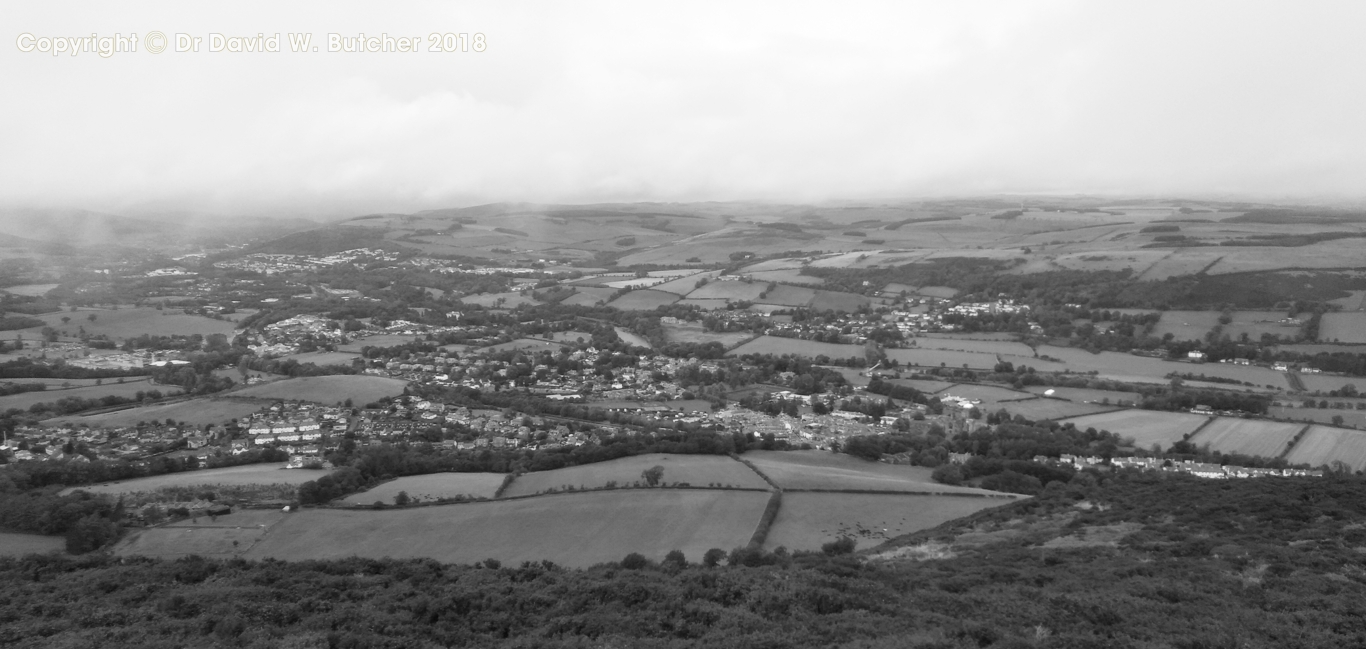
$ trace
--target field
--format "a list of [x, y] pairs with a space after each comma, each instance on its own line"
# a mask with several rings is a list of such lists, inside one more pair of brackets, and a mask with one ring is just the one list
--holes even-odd
[[544, 340], [528, 338], [523, 338], [482, 348], [481, 352], [485, 353], [506, 351], [513, 350], [557, 351], [565, 346], [569, 341], [557, 342], [551, 342]]
[[864, 348], [859, 345], [816, 342], [807, 340], [769, 336], [761, 336], [730, 351], [727, 355], [737, 356], [747, 354], [791, 354], [811, 358], [822, 355], [834, 358], [864, 357]]
[[1042, 395], [1046, 392], [1053, 391], [1051, 396], [1079, 403], [1090, 402], [1104, 405], [1115, 404], [1121, 401], [1132, 403], [1137, 402], [1140, 395], [1135, 392], [1125, 392], [1079, 388], [1060, 387], [1056, 388], [1045, 386], [1031, 386], [1024, 389], [1030, 392]]
[[1304, 426], [1300, 424], [1295, 424], [1221, 417], [1208, 424], [1192, 437], [1189, 441], [1197, 445], [1209, 445], [1211, 449], [1225, 453], [1235, 453], [1273, 458], [1280, 456], [1287, 448], [1289, 442]]
[[324, 476], [326, 471], [298, 469], [285, 469], [283, 464], [254, 464], [248, 465], [165, 474], [143, 478], [65, 489], [63, 494], [79, 490], [95, 493], [116, 494], [151, 490], [163, 487], [180, 487], [221, 484], [227, 485], [276, 484], [300, 484]]
[[138, 407], [91, 415], [71, 415], [44, 420], [46, 425], [81, 425], [114, 427], [131, 426], [144, 421], [163, 421], [169, 418], [196, 426], [208, 424], [221, 424], [231, 419], [242, 418], [274, 402], [264, 399], [230, 398], [201, 398], [170, 404]]
[[679, 295], [647, 289], [645, 290], [633, 290], [611, 302], [607, 305], [622, 310], [651, 310], [661, 306], [669, 305], [679, 300]]
[[384, 397], [402, 394], [408, 382], [402, 380], [368, 375], [334, 375], [328, 376], [295, 378], [248, 387], [232, 393], [235, 397], [256, 397], [289, 400], [311, 401], [324, 404], [340, 403], [350, 399], [357, 407]]
[[460, 302], [488, 307], [505, 308], [511, 309], [526, 304], [540, 304], [539, 300], [523, 295], [519, 292], [505, 292], [503, 293], [492, 293], [472, 295], [460, 298]]
[[1349, 384], [1356, 386], [1359, 390], [1366, 389], [1366, 377], [1337, 376], [1320, 374], [1299, 374], [1300, 379], [1308, 390], [1326, 392], [1339, 389]]
[[[200, 334], [205, 336], [216, 333], [223, 334], [231, 338], [235, 329], [234, 322], [186, 314], [179, 310], [173, 309], [158, 310], [150, 307], [124, 307], [117, 309], [80, 309], [74, 312], [63, 311], [37, 316], [59, 331], [73, 335], [82, 327], [90, 335], [106, 335], [113, 339], [120, 340], [145, 334], [168, 336], [175, 334], [185, 335]], [[69, 323], [65, 324], [60, 320], [64, 317], [70, 318]], [[96, 316], [94, 322], [89, 319], [90, 315]]]
[[711, 271], [707, 272], [695, 274], [671, 280], [652, 287], [653, 290], [676, 294], [681, 296], [689, 293], [697, 288], [697, 283], [704, 279], [710, 281], [719, 275], [720, 271]]
[[1022, 343], [1009, 341], [977, 340], [954, 338], [924, 337], [916, 337], [911, 340], [917, 349], [932, 349], [995, 354], [1009, 354], [1021, 356], [1032, 356], [1034, 350]]
[[505, 473], [442, 473], [401, 477], [381, 484], [364, 492], [347, 496], [338, 502], [350, 505], [368, 505], [377, 501], [393, 505], [395, 495], [404, 490], [413, 500], [433, 500], [463, 496], [492, 499], [505, 478]]
[[1159, 338], [1163, 337], [1168, 333], [1172, 333], [1176, 341], [1200, 340], [1217, 325], [1220, 313], [1213, 311], [1167, 311], [1162, 314], [1161, 318], [1155, 327], [1152, 335]]
[[1205, 423], [1208, 417], [1187, 413], [1166, 412], [1132, 409], [1073, 418], [1061, 423], [1073, 423], [1079, 429], [1096, 428], [1134, 439], [1135, 445], [1140, 448], [1148, 448], [1155, 443], [1161, 445], [1164, 449]]
[[887, 379], [887, 381], [894, 384], [907, 386], [926, 393], [936, 393], [953, 386], [954, 384], [949, 382], [932, 380], [904, 379]]
[[[709, 548], [727, 549], [742, 546], [749, 540], [770, 496], [767, 492], [658, 489], [551, 495], [526, 499], [425, 507], [385, 511], [316, 509], [288, 515], [245, 554], [248, 559], [273, 558], [292, 561], [356, 556], [372, 558], [428, 558], [451, 563], [468, 563], [494, 558], [512, 566], [524, 561], [549, 560], [568, 567], [583, 567], [616, 560], [637, 551], [656, 561], [675, 548], [680, 550], [692, 561], [698, 561]], [[175, 550], [175, 546], [144, 544], [144, 554], [157, 555], [162, 548]]]
[[989, 369], [994, 367], [997, 362], [995, 354], [972, 353], [934, 349], [904, 348], [886, 350], [887, 356], [898, 361], [904, 365], [926, 367], [943, 367], [956, 368], [965, 366], [976, 369]]
[[[102, 385], [64, 389], [50, 388], [42, 391], [26, 392], [9, 395], [0, 396], [0, 413], [13, 407], [26, 410], [32, 405], [38, 403], [52, 403], [64, 398], [98, 399], [105, 396], [133, 397], [140, 391], [158, 390], [167, 396], [180, 393], [180, 388], [173, 386], [152, 384], [144, 379], [120, 384], [114, 379], [106, 379]], [[16, 381], [22, 384], [26, 380], [20, 379]]]
[[422, 339], [420, 335], [380, 334], [356, 339], [346, 344], [337, 346], [337, 351], [358, 353], [365, 347], [372, 347], [381, 348], [398, 346], [412, 342], [416, 339]]
[[613, 327], [620, 340], [630, 345], [651, 349], [652, 347], [648, 340], [634, 333], [620, 327]]
[[728, 349], [754, 337], [754, 333], [746, 332], [736, 332], [722, 333], [705, 331], [700, 324], [688, 324], [684, 325], [663, 325], [665, 338], [670, 342], [694, 343], [719, 342]]
[[361, 358], [357, 353], [338, 352], [311, 352], [290, 355], [282, 357], [282, 359], [291, 359], [296, 361], [301, 364], [311, 363], [318, 366], [333, 365], [339, 365], [350, 366], [354, 360]]
[[768, 484], [744, 464], [725, 456], [648, 454], [604, 462], [520, 475], [502, 495], [507, 496], [524, 496], [569, 487], [579, 489], [603, 487], [609, 480], [625, 487], [637, 482], [644, 484], [641, 476], [642, 472], [654, 466], [664, 466], [663, 483], [669, 485], [681, 482], [697, 487], [705, 487], [713, 483], [745, 488], [766, 489]]
[[1323, 315], [1318, 338], [1319, 342], [1366, 343], [1366, 312], [1341, 312], [1327, 313]]
[[614, 289], [591, 287], [575, 287], [575, 294], [560, 302], [560, 304], [572, 306], [593, 306], [599, 303], [606, 302], [615, 293]]
[[729, 301], [724, 299], [696, 299], [686, 298], [678, 302], [679, 305], [695, 306], [705, 310], [725, 309]]
[[1115, 407], [1092, 403], [1086, 403], [1049, 398], [1037, 398], [1000, 404], [999, 408], [1003, 408], [1012, 415], [1020, 415], [1033, 421], [1056, 420], [1107, 411]]
[[1253, 342], [1259, 340], [1262, 334], [1267, 333], [1279, 336], [1294, 338], [1300, 328], [1298, 324], [1279, 324], [1280, 320], [1286, 319], [1286, 312], [1280, 311], [1237, 311], [1232, 313], [1232, 321], [1223, 327], [1222, 332], [1235, 341], [1240, 339], [1241, 334], [1246, 333]]
[[781, 507], [765, 541], [765, 548], [771, 550], [780, 546], [793, 550], [819, 550], [821, 545], [842, 536], [849, 536], [857, 540], [859, 548], [870, 548], [897, 536], [935, 527], [945, 522], [971, 514], [983, 509], [1008, 504], [1011, 499], [959, 496], [882, 494], [803, 493], [786, 492], [783, 496]]
[[805, 306], [811, 303], [818, 293], [811, 289], [797, 286], [779, 285], [771, 289], [767, 290], [766, 294], [756, 300], [760, 303], [783, 306]]
[[816, 286], [823, 284], [825, 280], [819, 277], [801, 274], [799, 269], [784, 269], [753, 272], [748, 274], [757, 281], [774, 282], [799, 285]]
[[1033, 396], [1029, 393], [1017, 391], [1002, 387], [970, 384], [959, 384], [941, 391], [940, 397], [950, 395], [969, 399], [983, 401], [979, 406], [982, 410], [995, 409], [1000, 406], [1003, 401], [1008, 402], [1023, 399], [1029, 399]]
[[749, 451], [740, 456], [783, 489], [820, 490], [861, 490], [928, 493], [1000, 494], [973, 488], [944, 485], [933, 481], [930, 476], [933, 470], [923, 467], [887, 464], [869, 461], [849, 455], [824, 451]]
[[1356, 471], [1366, 470], [1366, 432], [1356, 431], [1318, 425], [1313, 425], [1285, 458], [1291, 464], [1307, 464], [1313, 466], [1331, 465], [1335, 461], [1342, 461]]
[[238, 510], [229, 514], [212, 518], [189, 519], [130, 533], [113, 547], [113, 554], [121, 556], [150, 556], [169, 559], [192, 555], [220, 558], [231, 558], [246, 553], [288, 515], [278, 510]]
[[32, 554], [65, 553], [65, 538], [60, 536], [46, 536], [35, 534], [0, 532], [0, 557], [15, 557]]
[[1356, 410], [1323, 409], [1313, 408], [1283, 407], [1272, 406], [1268, 411], [1271, 416], [1296, 421], [1309, 421], [1322, 424], [1332, 424], [1335, 416], [1342, 417], [1344, 427], [1366, 428], [1366, 411]]
[[768, 284], [761, 282], [748, 282], [733, 280], [713, 281], [687, 294], [688, 299], [725, 299], [733, 301], [759, 301], [759, 296], [766, 288]]
[[831, 310], [847, 312], [853, 312], [870, 303], [869, 297], [842, 292], [818, 290], [810, 305], [811, 309], [817, 311]]

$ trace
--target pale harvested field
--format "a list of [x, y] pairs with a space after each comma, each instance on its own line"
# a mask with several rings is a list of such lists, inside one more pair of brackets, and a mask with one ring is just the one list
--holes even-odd
[[350, 399], [358, 407], [384, 397], [402, 394], [408, 382], [397, 379], [368, 375], [333, 375], [329, 376], [295, 378], [253, 386], [234, 392], [232, 396], [310, 401], [325, 404], [333, 404]]
[[[147, 381], [126, 382], [122, 384], [117, 383], [115, 379], [106, 379], [103, 385], [63, 389], [58, 388], [0, 396], [0, 413], [13, 407], [26, 410], [35, 403], [52, 403], [64, 398], [98, 399], [105, 396], [135, 397], [137, 392], [145, 392], [155, 390], [162, 392], [165, 397], [181, 393], [181, 389], [177, 386], [153, 384]], [[20, 378], [17, 382], [24, 383]]]
[[1058, 420], [1071, 417], [1076, 417], [1110, 410], [1115, 407], [1092, 403], [1085, 403], [1046, 398], [1037, 398], [1020, 401], [1014, 401], [1000, 404], [991, 410], [1003, 408], [1012, 415], [1020, 415], [1032, 421]]
[[825, 451], [762, 451], [752, 450], [740, 455], [742, 459], [754, 464], [756, 468], [783, 489], [842, 490], [862, 490], [900, 492], [969, 494], [994, 494], [999, 493], [968, 487], [958, 487], [937, 483], [930, 477], [933, 469], [907, 465], [895, 465], [869, 461], [845, 454]]
[[1211, 449], [1226, 453], [1235, 453], [1276, 458], [1286, 450], [1288, 443], [1304, 426], [1300, 424], [1284, 423], [1236, 418], [1220, 417], [1203, 428], [1189, 440], [1198, 446], [1208, 444]]
[[270, 463], [180, 472], [129, 480], [63, 489], [63, 494], [79, 490], [95, 493], [115, 494], [153, 490], [164, 487], [176, 487], [221, 485], [288, 484], [297, 485], [326, 475], [328, 471], [300, 469], [285, 469], [284, 464]]
[[448, 563], [471, 563], [494, 557], [509, 566], [525, 561], [549, 560], [572, 569], [618, 560], [635, 551], [657, 561], [674, 548], [682, 551], [690, 561], [698, 561], [709, 548], [731, 549], [747, 544], [770, 497], [765, 491], [740, 491], [657, 489], [550, 495], [526, 499], [412, 508], [386, 511], [314, 509], [290, 515], [270, 529], [268, 534], [245, 555], [253, 559], [273, 558], [293, 561], [357, 556], [372, 558], [429, 558]]
[[1342, 461], [1358, 472], [1366, 468], [1366, 432], [1317, 425], [1313, 425], [1285, 458], [1292, 464], [1307, 464], [1313, 466], [1329, 465], [1335, 461]]
[[610, 306], [622, 310], [650, 310], [679, 301], [679, 295], [647, 289], [645, 290], [634, 290], [607, 304]]
[[664, 466], [663, 484], [687, 483], [694, 487], [706, 487], [712, 484], [742, 488], [767, 489], [769, 484], [745, 465], [726, 456], [697, 455], [649, 454], [553, 470], [527, 473], [516, 478], [503, 495], [507, 497], [529, 495], [572, 487], [576, 489], [591, 489], [604, 487], [608, 481], [616, 481], [619, 487], [629, 487], [636, 483], [644, 484], [641, 473], [654, 466]]
[[65, 538], [60, 536], [46, 536], [35, 534], [0, 532], [0, 557], [17, 557], [32, 554], [38, 554], [65, 553]]
[[730, 348], [754, 337], [752, 332], [734, 332], [722, 333], [705, 331], [701, 325], [696, 325], [663, 325], [665, 337], [669, 342], [695, 343], [720, 342], [725, 348]]
[[1366, 312], [1341, 312], [1327, 313], [1323, 315], [1318, 338], [1319, 342], [1333, 342], [1359, 344], [1366, 343]]
[[1221, 261], [1208, 271], [1211, 275], [1241, 272], [1261, 271], [1292, 268], [1359, 268], [1364, 266], [1361, 239], [1342, 239], [1298, 247], [1233, 247], [1223, 254]]
[[401, 477], [381, 484], [363, 492], [349, 495], [339, 501], [343, 504], [354, 505], [370, 505], [377, 501], [389, 505], [394, 503], [394, 497], [403, 491], [416, 500], [433, 500], [463, 496], [492, 499], [505, 477], [503, 473], [459, 473], [447, 472], [441, 473]]
[[1161, 338], [1170, 333], [1174, 335], [1174, 339], [1179, 341], [1202, 340], [1206, 334], [1218, 324], [1219, 313], [1214, 311], [1168, 311], [1163, 313], [1152, 334], [1156, 337]]
[[738, 272], [744, 274], [750, 274], [758, 272], [769, 272], [783, 270], [790, 270], [801, 269], [804, 259], [784, 258], [786, 259], [773, 259], [760, 262], [741, 268]]
[[821, 545], [843, 536], [855, 538], [859, 549], [869, 548], [901, 535], [932, 528], [949, 521], [969, 515], [986, 508], [1008, 504], [1014, 499], [960, 496], [879, 494], [804, 493], [787, 492], [783, 496], [781, 506], [764, 544], [770, 550], [782, 546], [792, 550], [819, 550]]
[[763, 282], [749, 282], [734, 280], [715, 280], [687, 294], [687, 299], [724, 299], [734, 301], [758, 301], [760, 293], [764, 292], [767, 284]]
[[912, 339], [915, 344], [915, 348], [924, 349], [933, 349], [995, 354], [1009, 354], [1021, 356], [1032, 356], [1033, 350], [1023, 343], [1007, 341], [975, 340], [956, 338], [924, 337], [917, 337]]
[[906, 366], [960, 368], [964, 366], [975, 369], [992, 369], [998, 361], [995, 354], [991, 354], [951, 351], [934, 349], [903, 348], [886, 350], [887, 356], [896, 360]]
[[945, 299], [949, 299], [955, 297], [958, 293], [957, 289], [941, 286], [923, 286], [916, 289], [914, 294], [925, 297], [931, 297]]
[[1106, 430], [1124, 437], [1133, 438], [1136, 446], [1142, 448], [1148, 448], [1153, 444], [1160, 444], [1164, 449], [1205, 423], [1208, 417], [1187, 413], [1167, 412], [1133, 409], [1129, 409], [1068, 419], [1061, 423], [1072, 423], [1080, 430], [1091, 428]]
[[244, 398], [201, 398], [165, 405], [145, 406], [92, 415], [71, 415], [44, 420], [45, 425], [60, 425], [64, 424], [113, 427], [132, 426], [139, 422], [163, 421], [169, 418], [196, 426], [208, 424], [220, 424], [247, 416], [274, 402], [273, 400]]

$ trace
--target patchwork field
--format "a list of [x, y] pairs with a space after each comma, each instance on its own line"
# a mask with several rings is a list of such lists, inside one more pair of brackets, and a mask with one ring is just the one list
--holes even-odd
[[674, 548], [682, 551], [690, 561], [698, 561], [708, 549], [741, 547], [749, 540], [769, 499], [769, 493], [758, 491], [635, 489], [575, 494], [560, 494], [524, 499], [379, 511], [314, 509], [288, 515], [245, 554], [252, 559], [273, 558], [292, 561], [356, 556], [374, 558], [428, 558], [451, 563], [471, 563], [492, 557], [512, 566], [523, 561], [549, 560], [568, 567], [583, 567], [619, 559], [635, 551], [657, 561]]
[[267, 399], [237, 398], [201, 398], [169, 404], [138, 407], [91, 415], [71, 415], [44, 420], [46, 425], [79, 425], [117, 427], [135, 425], [139, 422], [172, 419], [196, 426], [222, 423], [249, 415], [274, 402]]
[[624, 342], [630, 345], [651, 349], [652, 347], [648, 340], [634, 333], [620, 327], [614, 327], [617, 336]]
[[818, 293], [811, 289], [797, 286], [779, 285], [769, 290], [761, 297], [757, 301], [761, 303], [783, 306], [805, 306], [812, 303]]
[[738, 356], [746, 354], [791, 354], [811, 358], [822, 355], [834, 358], [864, 357], [864, 349], [861, 345], [826, 343], [771, 336], [761, 336], [730, 351], [727, 355]]
[[1091, 402], [1103, 405], [1117, 404], [1121, 401], [1132, 403], [1136, 402], [1140, 395], [1135, 392], [1125, 392], [1079, 388], [1036, 386], [1030, 386], [1025, 388], [1029, 392], [1041, 395], [1051, 391], [1051, 396], [1079, 403]]
[[990, 354], [963, 352], [934, 349], [903, 348], [905, 349], [886, 349], [887, 356], [896, 360], [904, 365], [924, 367], [940, 367], [957, 368], [966, 366], [975, 369], [989, 369], [994, 367], [998, 361], [995, 354]]
[[634, 290], [608, 303], [609, 306], [622, 310], [650, 310], [673, 303], [679, 300], [679, 296], [671, 293], [647, 289], [645, 290]]
[[533, 297], [523, 295], [519, 292], [492, 293], [472, 295], [459, 298], [463, 303], [495, 308], [505, 308], [509, 309], [526, 304], [537, 304], [541, 302]]
[[1334, 462], [1341, 461], [1356, 471], [1366, 470], [1366, 432], [1317, 425], [1313, 425], [1305, 434], [1286, 457], [1287, 461], [1293, 464], [1307, 464], [1313, 466], [1330, 465]]
[[900, 492], [969, 494], [1000, 494], [975, 488], [950, 486], [934, 482], [931, 477], [932, 469], [906, 465], [895, 465], [869, 461], [849, 455], [824, 451], [757, 451], [751, 450], [740, 456], [783, 489], [830, 490], [862, 490]]
[[515, 350], [524, 350], [543, 351], [545, 350], [556, 351], [564, 347], [567, 341], [552, 342], [546, 340], [531, 338], [522, 338], [511, 341], [481, 348], [480, 352], [497, 352]]
[[0, 557], [16, 557], [31, 554], [65, 553], [65, 538], [60, 536], [46, 536], [35, 534], [0, 532]]
[[732, 280], [726, 281], [713, 281], [687, 294], [687, 299], [724, 299], [732, 301], [758, 301], [760, 294], [764, 292], [767, 284], [762, 282], [748, 282]]
[[1268, 411], [1271, 416], [1296, 421], [1305, 421], [1323, 424], [1333, 424], [1334, 417], [1342, 417], [1342, 426], [1360, 428], [1366, 428], [1366, 411], [1356, 410], [1323, 409], [1313, 408], [1282, 407], [1272, 406]]
[[402, 380], [369, 375], [333, 375], [329, 376], [295, 378], [253, 386], [233, 392], [231, 396], [271, 398], [275, 399], [311, 401], [324, 404], [340, 403], [349, 399], [358, 407], [384, 397], [402, 394], [407, 382]]
[[697, 288], [697, 284], [704, 279], [711, 281], [720, 274], [720, 271], [708, 271], [710, 272], [700, 273], [683, 277], [653, 286], [653, 290], [681, 295], [685, 295], [693, 291]]
[[60, 285], [58, 284], [27, 284], [25, 285], [17, 285], [8, 287], [1, 289], [3, 292], [15, 295], [28, 296], [32, 297], [43, 295]]
[[1237, 311], [1232, 313], [1233, 320], [1222, 328], [1222, 332], [1234, 340], [1239, 340], [1242, 334], [1246, 333], [1251, 341], [1260, 340], [1261, 335], [1265, 333], [1285, 337], [1294, 337], [1299, 331], [1300, 327], [1299, 323], [1283, 324], [1279, 321], [1287, 319], [1286, 311]]
[[300, 484], [327, 475], [325, 470], [285, 469], [283, 464], [253, 464], [248, 465], [165, 474], [143, 478], [65, 489], [63, 494], [79, 490], [95, 493], [116, 494], [152, 490], [164, 487], [179, 487], [209, 485]]
[[236, 510], [227, 515], [210, 518], [188, 519], [138, 531], [132, 531], [114, 546], [113, 553], [119, 556], [147, 556], [170, 559], [193, 555], [216, 558], [229, 558], [243, 555], [247, 552], [288, 515], [277, 509], [263, 510]]
[[113, 379], [107, 379], [102, 385], [64, 389], [53, 387], [43, 391], [25, 392], [10, 395], [0, 396], [0, 412], [13, 408], [26, 410], [35, 403], [52, 403], [64, 398], [98, 399], [107, 396], [116, 396], [130, 398], [135, 397], [137, 392], [157, 390], [168, 396], [178, 394], [182, 391], [177, 386], [159, 385], [142, 380], [119, 384]]
[[636, 483], [644, 484], [641, 473], [654, 466], [664, 466], [663, 484], [687, 483], [694, 487], [705, 487], [712, 484], [742, 488], [767, 489], [769, 484], [745, 465], [726, 456], [649, 454], [622, 458], [610, 461], [546, 471], [532, 472], [518, 476], [504, 493], [505, 497], [530, 495], [554, 490], [599, 488], [614, 480], [620, 487], [628, 487]]
[[392, 347], [410, 343], [422, 337], [414, 335], [388, 334], [379, 334], [356, 339], [346, 344], [337, 346], [337, 351], [359, 353], [365, 347], [372, 347], [381, 348]]
[[1061, 423], [1072, 423], [1079, 429], [1094, 428], [1098, 430], [1106, 430], [1124, 437], [1132, 438], [1138, 448], [1148, 448], [1154, 444], [1159, 444], [1164, 449], [1177, 441], [1182, 440], [1184, 435], [1194, 431], [1207, 421], [1208, 417], [1187, 413], [1167, 412], [1133, 409], [1129, 409], [1068, 419]]
[[576, 287], [576, 293], [559, 303], [572, 306], [593, 306], [608, 301], [615, 292], [615, 289], [588, 287]]
[[908, 386], [925, 393], [936, 393], [953, 386], [954, 384], [949, 382], [933, 380], [905, 379], [884, 379], [892, 384]]
[[1030, 393], [1017, 391], [1002, 387], [970, 384], [959, 384], [941, 391], [940, 396], [953, 396], [982, 401], [979, 407], [984, 410], [988, 408], [995, 409], [1004, 401], [1012, 401], [1032, 398]]
[[1319, 342], [1362, 343], [1366, 343], [1366, 312], [1357, 311], [1355, 312], [1336, 312], [1323, 314], [1318, 337]]
[[296, 361], [301, 364], [311, 363], [318, 366], [337, 365], [350, 366], [354, 360], [360, 359], [359, 355], [355, 353], [339, 352], [309, 352], [282, 357], [282, 359], [291, 359]]
[[1290, 441], [1304, 426], [1297, 424], [1224, 417], [1220, 417], [1211, 422], [1189, 439], [1196, 445], [1209, 445], [1211, 449], [1225, 453], [1235, 453], [1274, 458], [1285, 452]]
[[810, 309], [817, 311], [830, 310], [848, 312], [853, 312], [864, 306], [870, 304], [870, 299], [864, 296], [841, 292], [818, 290], [810, 303]]
[[663, 325], [665, 338], [670, 342], [689, 343], [696, 343], [719, 342], [728, 349], [754, 337], [754, 333], [746, 332], [734, 332], [722, 333], [706, 331], [700, 324], [676, 325]]
[[1161, 318], [1154, 329], [1152, 335], [1161, 338], [1169, 333], [1173, 334], [1175, 340], [1181, 341], [1200, 340], [1218, 324], [1219, 313], [1212, 311], [1167, 311], [1162, 314]]
[[1032, 356], [1034, 350], [1022, 343], [1009, 341], [977, 340], [958, 338], [926, 337], [917, 337], [912, 340], [918, 349], [932, 349], [994, 354], [1009, 354], [1021, 356]]
[[337, 502], [350, 505], [368, 505], [378, 502], [393, 504], [395, 496], [405, 491], [413, 500], [433, 500], [463, 496], [492, 499], [505, 478], [505, 473], [461, 473], [447, 472], [443, 473], [401, 477], [384, 483], [363, 492], [349, 495]]
[[1012, 415], [1019, 415], [1033, 421], [1056, 420], [1107, 411], [1115, 408], [1115, 406], [1080, 402], [1049, 398], [1038, 398], [1019, 401], [1012, 401], [999, 406]]
[[748, 274], [757, 281], [774, 282], [797, 285], [818, 286], [824, 283], [824, 278], [801, 274], [799, 269], [785, 269], [754, 272]]
[[848, 536], [856, 539], [859, 548], [869, 548], [901, 535], [932, 528], [948, 521], [971, 514], [986, 508], [1008, 504], [1012, 499], [960, 496], [882, 494], [805, 493], [787, 492], [764, 545], [769, 551], [782, 545], [790, 550], [819, 550], [821, 545], [842, 536]]

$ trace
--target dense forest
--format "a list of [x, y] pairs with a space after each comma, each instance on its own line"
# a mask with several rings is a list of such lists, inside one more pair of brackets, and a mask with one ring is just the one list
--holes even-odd
[[79, 558], [32, 557], [0, 560], [0, 642], [8, 646], [470, 647], [910, 647], [914, 648], [1235, 647], [1358, 647], [1366, 638], [1366, 571], [1359, 548], [1366, 545], [1366, 482], [1352, 478], [1215, 481], [1137, 473], [1103, 475], [1088, 471], [1052, 485], [1036, 498], [995, 509], [894, 541], [876, 554], [849, 554], [853, 542], [828, 543], [824, 552], [717, 550], [699, 558], [673, 553], [658, 563], [634, 553], [617, 562], [573, 571], [549, 563], [445, 565], [431, 561], [345, 560], [299, 562], [186, 559], [165, 561], [87, 555]]

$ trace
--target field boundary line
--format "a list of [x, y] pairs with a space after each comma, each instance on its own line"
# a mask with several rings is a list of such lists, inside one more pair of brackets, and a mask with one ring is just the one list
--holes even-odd
[[783, 491], [779, 489], [770, 492], [770, 497], [758, 523], [747, 545], [751, 549], [758, 549], [762, 547], [781, 508]]
[[1194, 441], [1197, 435], [1219, 418], [1220, 417], [1208, 417], [1206, 421], [1186, 435], [1183, 439], [1194, 444]]
[[1030, 496], [1023, 494], [1014, 494], [1007, 492], [1002, 492], [989, 494], [985, 493], [968, 493], [933, 491], [878, 490], [874, 489], [837, 489], [815, 488], [792, 488], [784, 491], [788, 493], [822, 493], [872, 495], [917, 496], [939, 497], [952, 496], [973, 498], [1006, 499], [1013, 501]]
[[1280, 459], [1286, 458], [1306, 435], [1309, 430], [1314, 424], [1312, 423], [1307, 423], [1292, 437], [1291, 441], [1277, 458]]
[[753, 471], [767, 483], [771, 486], [773, 490], [782, 491], [782, 488], [768, 476], [758, 469], [754, 464], [749, 461], [744, 459], [737, 454], [730, 454], [730, 457], [743, 464]]
[[349, 511], [396, 511], [416, 508], [505, 502], [543, 497], [608, 492], [622, 492], [671, 490], [684, 491], [748, 492], [769, 493], [771, 489], [752, 487], [722, 487], [663, 485], [654, 487], [607, 487], [577, 488], [573, 490], [563, 490], [492, 498], [484, 497], [468, 497], [464, 499], [454, 499], [413, 502], [402, 506], [385, 504], [382, 508], [375, 508], [373, 503], [348, 505], [339, 503], [328, 503], [307, 506], [313, 509], [329, 509]]

